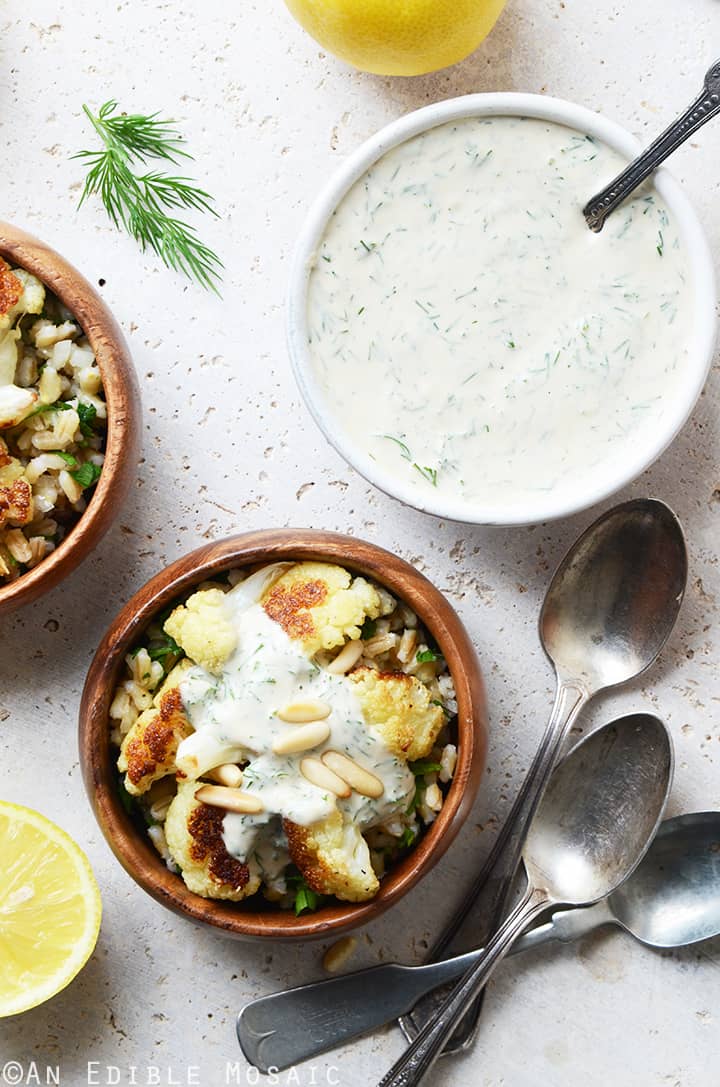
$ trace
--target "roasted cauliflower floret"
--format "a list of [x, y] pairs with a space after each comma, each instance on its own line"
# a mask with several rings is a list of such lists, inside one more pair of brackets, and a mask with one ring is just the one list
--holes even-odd
[[37, 278], [23, 269], [11, 269], [7, 263], [0, 257], [0, 331], [10, 328], [16, 317], [22, 314], [41, 314], [45, 301], [45, 288]]
[[224, 813], [222, 809], [203, 804], [195, 799], [197, 783], [182, 783], [168, 811], [164, 829], [168, 848], [189, 890], [203, 897], [239, 901], [258, 891], [261, 880], [259, 874], [251, 870], [249, 866], [233, 858], [226, 850], [222, 836]]
[[177, 663], [170, 671], [156, 690], [153, 699], [153, 704], [159, 706], [162, 699], [172, 688], [177, 688], [187, 672], [193, 667], [192, 662], [185, 658]]
[[283, 822], [291, 859], [302, 873], [309, 887], [318, 893], [332, 895], [344, 901], [360, 902], [372, 898], [380, 886], [372, 866], [368, 845], [357, 826], [336, 808], [326, 819], [304, 827], [285, 818]]
[[0, 486], [0, 529], [8, 525], [21, 526], [27, 524], [32, 520], [34, 512], [34, 505], [31, 487], [25, 479], [18, 479], [9, 486]]
[[142, 712], [123, 740], [117, 765], [119, 770], [125, 774], [125, 787], [131, 795], [140, 795], [146, 792], [154, 782], [174, 772], [178, 745], [194, 731], [184, 712], [178, 682], [187, 664], [182, 662], [173, 671], [156, 695], [150, 708]]
[[45, 293], [44, 287], [35, 277], [21, 269], [11, 270], [8, 264], [0, 258], [0, 429], [15, 426], [29, 414], [38, 399], [38, 394], [35, 390], [19, 387], [14, 383], [18, 359], [18, 346], [20, 339], [20, 330], [12, 327], [17, 317], [26, 313], [40, 313], [44, 305]]
[[7, 263], [0, 257], [0, 330], [10, 327], [10, 314], [15, 313], [15, 308], [23, 292], [23, 284]]
[[13, 271], [14, 276], [18, 279], [22, 286], [22, 293], [11, 316], [16, 316], [22, 314], [36, 315], [41, 314], [45, 303], [46, 292], [44, 286], [35, 276], [23, 269], [18, 268]]
[[236, 648], [237, 639], [223, 591], [219, 589], [207, 589], [198, 592], [189, 597], [185, 604], [176, 608], [164, 624], [164, 629], [182, 648], [188, 656], [207, 671], [217, 675]]
[[428, 690], [417, 678], [403, 673], [382, 673], [370, 668], [362, 667], [349, 674], [347, 678], [353, 683], [367, 723], [378, 731], [393, 754], [409, 762], [424, 757], [429, 754], [444, 723], [444, 712], [441, 706], [433, 703]]
[[343, 645], [346, 639], [359, 639], [363, 621], [376, 618], [383, 612], [383, 603], [377, 590], [362, 577], [354, 577], [343, 568], [326, 563], [305, 562], [293, 566], [278, 578], [263, 595], [262, 604], [268, 616], [280, 624], [290, 638], [301, 641], [308, 654], [312, 655], [322, 649], [330, 649]]

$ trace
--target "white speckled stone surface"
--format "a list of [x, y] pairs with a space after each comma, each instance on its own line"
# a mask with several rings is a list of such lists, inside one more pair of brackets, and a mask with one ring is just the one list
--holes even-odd
[[[354, 965], [417, 957], [488, 847], [532, 754], [551, 702], [553, 680], [536, 635], [536, 615], [550, 572], [568, 546], [598, 511], [559, 524], [509, 531], [466, 528], [406, 510], [365, 484], [329, 449], [296, 396], [284, 345], [283, 304], [289, 253], [305, 209], [330, 170], [361, 140], [405, 111], [454, 94], [497, 89], [552, 93], [602, 111], [648, 140], [694, 95], [720, 41], [718, 1], [511, 0], [492, 37], [464, 64], [430, 77], [397, 81], [358, 74], [326, 55], [297, 27], [280, 3], [102, 2], [98, 0], [5, 0], [0, 6], [0, 216], [43, 236], [96, 282], [127, 333], [144, 394], [144, 459], [131, 500], [110, 535], [77, 573], [36, 605], [0, 623], [0, 796], [36, 807], [63, 825], [87, 849], [104, 894], [105, 914], [97, 952], [78, 980], [50, 1004], [0, 1024], [0, 1082], [45, 1082], [46, 1066], [60, 1068], [61, 1083], [199, 1083], [206, 1087], [257, 1081], [236, 1050], [234, 1012], [250, 997], [320, 975], [320, 950], [237, 944], [191, 926], [154, 905], [121, 870], [103, 841], [85, 800], [76, 754], [76, 713], [85, 671], [101, 632], [123, 601], [163, 564], [205, 540], [243, 529], [296, 524], [344, 530], [376, 541], [415, 561], [452, 599], [476, 641], [487, 679], [492, 735], [486, 785], [464, 832], [433, 877], [362, 935]], [[651, 953], [616, 932], [604, 932], [573, 946], [537, 951], [503, 966], [490, 986], [481, 1040], [472, 1053], [437, 1066], [432, 1082], [448, 1086], [710, 1087], [717, 1079], [720, 942], [670, 954]], [[690, 586], [678, 626], [661, 661], [640, 683], [600, 701], [583, 725], [632, 709], [653, 709], [669, 722], [677, 745], [677, 773], [670, 813], [720, 806], [720, 614], [718, 432], [719, 375], [716, 368], [691, 422], [667, 454], [625, 496], [656, 495], [674, 506], [687, 530], [691, 560]], [[160, 109], [177, 118], [197, 158], [196, 172], [217, 197], [222, 220], [202, 226], [228, 266], [224, 303], [184, 283], [112, 231], [97, 203], [76, 211], [82, 169], [68, 156], [91, 140], [80, 108], [113, 97], [132, 110]], [[393, 1028], [277, 1078], [281, 1084], [360, 1086], [377, 1081], [403, 1047]], [[720, 124], [706, 128], [676, 155], [672, 168], [695, 202], [715, 250], [720, 242]], [[23, 1079], [14, 1079], [10, 1060], [24, 1063]]]

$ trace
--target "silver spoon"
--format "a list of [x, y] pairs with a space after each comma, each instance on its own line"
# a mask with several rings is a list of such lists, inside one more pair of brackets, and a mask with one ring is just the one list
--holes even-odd
[[607, 216], [619, 205], [674, 151], [703, 125], [720, 111], [720, 62], [716, 62], [706, 73], [702, 93], [649, 147], [627, 166], [613, 181], [586, 204], [583, 211], [588, 227], [595, 232], [601, 231]]
[[575, 747], [558, 766], [536, 812], [522, 855], [528, 884], [522, 898], [487, 945], [482, 956], [464, 974], [442, 1006], [434, 1022], [428, 1023], [380, 1083], [380, 1087], [414, 1087], [425, 1079], [460, 1019], [520, 934], [540, 914], [553, 905], [587, 905], [606, 897], [630, 875], [645, 853], [658, 828], [672, 781], [673, 757], [670, 735], [661, 721], [647, 714], [627, 716], [595, 732]]
[[663, 822], [649, 850], [631, 877], [604, 900], [591, 907], [564, 911], [553, 915], [549, 923], [540, 926], [522, 936], [515, 948], [522, 950], [555, 940], [566, 942], [577, 939], [607, 924], [616, 925], [646, 946], [661, 949], [687, 946], [720, 935], [720, 811], [707, 811], [681, 815]]
[[[569, 942], [608, 924], [618, 925], [644, 944], [654, 947], [679, 947], [720, 934], [720, 811], [678, 816], [663, 823], [647, 853], [628, 880], [595, 905], [556, 912], [549, 921], [525, 932], [510, 949], [511, 955], [554, 941]], [[414, 966], [386, 963], [342, 976], [300, 986], [255, 1000], [244, 1007], [238, 1019], [238, 1036], [247, 1059], [265, 1072], [274, 1067], [283, 1070], [392, 1022], [431, 989], [456, 980], [485, 953], [481, 948], [436, 963]]]
[[[607, 897], [592, 906], [558, 911], [548, 922], [529, 929], [512, 945], [511, 955], [555, 941], [570, 942], [609, 924], [616, 925], [650, 948], [678, 948], [720, 935], [720, 810], [681, 815], [663, 822], [648, 852], [630, 877]], [[413, 1005], [417, 999], [435, 987], [456, 980], [485, 953], [483, 948], [436, 963], [413, 966], [388, 963], [269, 995], [247, 1004], [239, 1016], [238, 1031], [245, 1056], [263, 1072], [272, 1067], [282, 1070], [386, 1025]]]
[[[510, 813], [474, 883], [429, 954], [430, 962], [482, 945], [499, 923], [518, 867], [526, 831], [570, 728], [583, 706], [600, 691], [633, 679], [653, 664], [675, 624], [687, 580], [687, 554], [681, 527], [671, 510], [659, 501], [647, 499], [627, 502], [608, 511], [586, 530], [562, 561], [549, 586], [538, 624], [541, 642], [557, 673], [557, 690], [552, 713], [539, 748]], [[408, 1041], [434, 1016], [445, 995], [440, 989], [425, 996], [400, 1022]], [[483, 997], [471, 1008], [445, 1051], [452, 1052], [467, 1048], [474, 1040]]]

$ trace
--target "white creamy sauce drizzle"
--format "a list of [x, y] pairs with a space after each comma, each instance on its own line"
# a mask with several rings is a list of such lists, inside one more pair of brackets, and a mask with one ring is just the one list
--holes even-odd
[[[225, 814], [223, 836], [228, 853], [259, 871], [271, 887], [289, 862], [280, 816], [304, 826], [326, 818], [337, 805], [361, 830], [382, 822], [406, 805], [414, 790], [414, 778], [407, 765], [391, 753], [379, 734], [366, 724], [362, 709], [349, 679], [320, 669], [266, 612], [257, 600], [269, 575], [264, 569], [226, 594], [225, 599], [237, 636], [237, 648], [217, 677], [193, 664], [179, 684], [187, 716], [196, 731], [179, 745], [178, 760], [193, 754], [207, 769], [227, 759], [249, 761], [243, 772], [242, 790], [260, 797], [265, 809], [261, 815]], [[327, 749], [343, 752], [381, 779], [385, 791], [379, 799], [366, 798], [354, 792], [344, 801], [310, 783], [300, 772], [300, 762], [307, 754], [318, 757]], [[332, 731], [326, 743], [299, 754], [280, 756], [272, 752], [273, 741], [299, 727], [279, 720], [276, 712], [291, 703], [312, 700], [324, 701], [333, 708], [327, 722]]]
[[310, 353], [328, 410], [354, 442], [387, 471], [427, 496], [429, 487], [460, 499], [501, 503], [579, 483], [594, 470], [653, 440], [653, 432], [680, 384], [687, 348], [692, 297], [689, 268], [674, 221], [654, 189], [646, 189], [610, 216], [600, 235], [587, 229], [581, 211], [584, 202], [626, 164], [607, 146], [562, 125], [520, 118], [496, 116], [441, 125], [390, 150], [349, 191], [329, 223], [310, 276], [308, 312]]

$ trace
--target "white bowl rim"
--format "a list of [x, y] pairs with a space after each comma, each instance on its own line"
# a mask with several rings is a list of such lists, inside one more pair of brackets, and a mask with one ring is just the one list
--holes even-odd
[[622, 471], [599, 478], [592, 489], [563, 490], [556, 496], [545, 494], [534, 500], [521, 499], [515, 505], [469, 502], [429, 493], [425, 501], [414, 489], [384, 469], [354, 444], [330, 412], [323, 410], [323, 395], [313, 371], [308, 345], [307, 314], [308, 281], [316, 252], [332, 213], [354, 183], [387, 151], [408, 139], [444, 123], [477, 116], [517, 116], [551, 121], [593, 136], [630, 160], [641, 150], [641, 143], [619, 124], [580, 105], [549, 96], [511, 92], [474, 93], [441, 101], [409, 113], [384, 127], [360, 145], [331, 176], [307, 214], [293, 253], [287, 304], [287, 340], [294, 375], [304, 400], [320, 429], [339, 454], [368, 481], [405, 504], [438, 517], [469, 524], [502, 525], [525, 525], [569, 516], [601, 502], [633, 481], [665, 451], [686, 423], [700, 395], [711, 366], [716, 336], [716, 290], [713, 260], [707, 238], [692, 205], [675, 179], [663, 167], [654, 173], [653, 185], [675, 216], [688, 256], [694, 279], [694, 311], [683, 395], [677, 397], [649, 452], [629, 452], [622, 462]]

